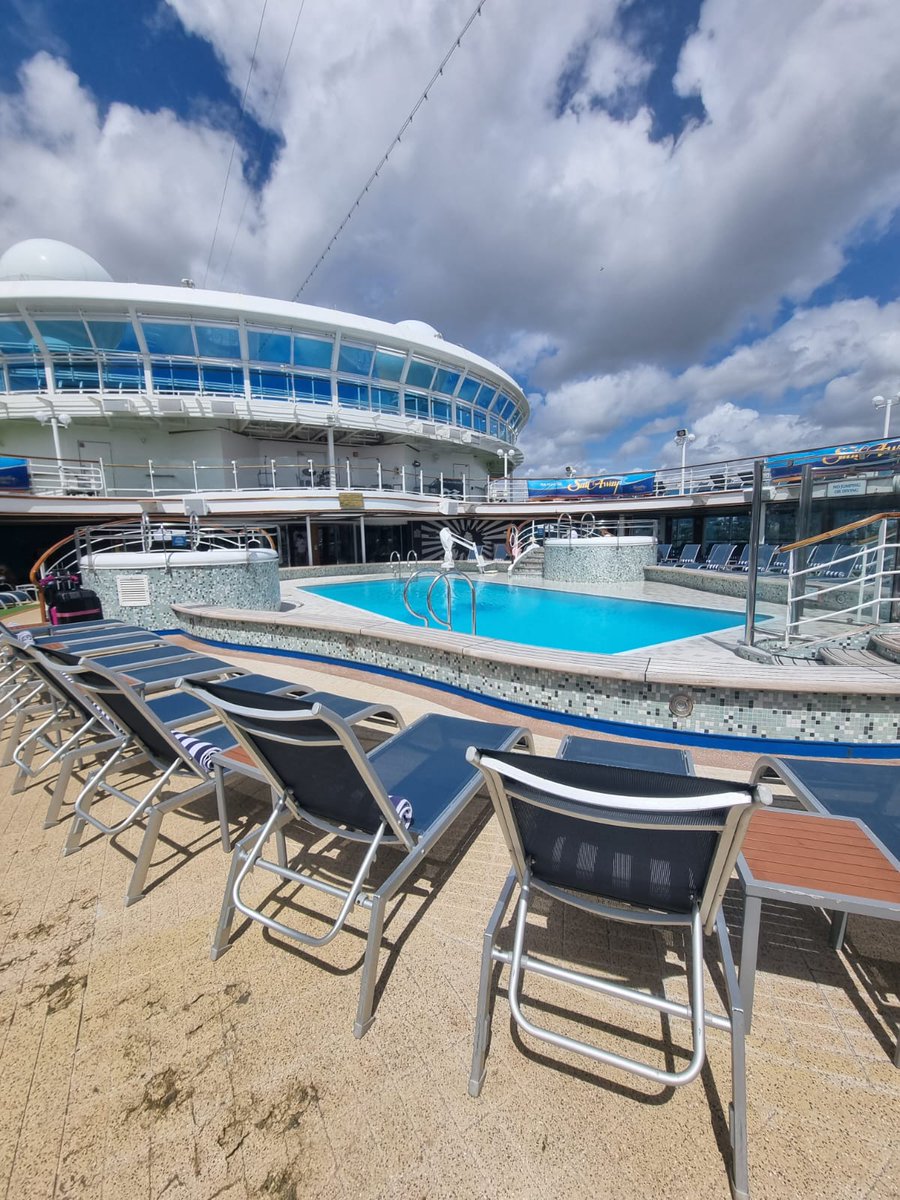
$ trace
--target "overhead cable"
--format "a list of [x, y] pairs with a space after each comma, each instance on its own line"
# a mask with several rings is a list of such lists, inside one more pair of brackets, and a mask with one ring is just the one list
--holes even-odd
[[[271, 104], [264, 122], [264, 128], [271, 128], [272, 117], [279, 97], [294, 43], [297, 31], [306, 0], [300, 0], [299, 6], [292, 33], [284, 59]], [[247, 206], [252, 192], [248, 189], [245, 193], [244, 200], [231, 242], [226, 260], [218, 279], [223, 282], [228, 270], [238, 235], [241, 229]]]
[[404, 134], [411, 124], [420, 107], [428, 98], [430, 91], [440, 76], [454, 53], [459, 48], [464, 37], [475, 20], [480, 14], [487, 0], [479, 0], [478, 4], [455, 39], [407, 117], [336, 230], [332, 237], [295, 294], [293, 300], [297, 301], [330, 251], [373, 183], [377, 178]]
[[238, 120], [232, 142], [231, 150], [215, 226], [203, 279], [203, 287], [206, 284], [222, 214], [239, 135], [243, 125], [247, 97], [256, 61], [256, 56], [266, 11], [268, 0], [263, 0], [261, 12], [246, 82], [242, 96]]

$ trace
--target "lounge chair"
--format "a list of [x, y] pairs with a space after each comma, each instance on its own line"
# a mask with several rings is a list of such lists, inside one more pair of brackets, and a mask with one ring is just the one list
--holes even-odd
[[657, 543], [657, 565], [668, 565], [672, 550], [672, 544]]
[[[325, 946], [341, 931], [354, 908], [368, 915], [367, 940], [354, 1033], [360, 1038], [372, 1023], [377, 966], [387, 905], [477, 793], [483, 780], [465, 756], [469, 746], [486, 741], [499, 750], [532, 743], [529, 734], [521, 728], [429, 713], [366, 754], [346, 721], [320, 703], [307, 708], [288, 698], [269, 697], [253, 708], [235, 702], [227, 685], [186, 685], [191, 693], [213, 707], [239, 744], [234, 759], [253, 775], [266, 781], [279, 798], [263, 828], [248, 835], [236, 845], [211, 954], [214, 960], [226, 951], [236, 911], [280, 936], [313, 948]], [[256, 866], [284, 881], [323, 892], [340, 901], [338, 914], [320, 936], [305, 932], [268, 915], [242, 898], [242, 886]], [[322, 878], [307, 854], [294, 868], [288, 866], [283, 831], [293, 821], [364, 848], [361, 862], [346, 887], [334, 882], [334, 858], [329, 859], [329, 876]], [[399, 849], [401, 860], [374, 892], [363, 890], [381, 846]], [[277, 862], [264, 857], [270, 840], [275, 839]]]
[[858, 547], [848, 543], [840, 543], [835, 546], [834, 551], [829, 561], [815, 577], [816, 581], [825, 580], [832, 582], [840, 582], [849, 580], [860, 565], [861, 559], [857, 557]]
[[707, 558], [700, 566], [702, 570], [717, 571], [725, 570], [737, 548], [737, 544], [714, 544]]
[[[485, 931], [469, 1093], [478, 1096], [484, 1083], [496, 962], [509, 968], [508, 996], [512, 1018], [521, 1031], [544, 1043], [673, 1088], [698, 1078], [705, 1062], [705, 1032], [707, 1025], [731, 1034], [732, 1102], [730, 1109], [733, 1195], [748, 1198], [744, 1029], [742, 1002], [721, 901], [752, 811], [770, 800], [767, 790], [715, 780], [471, 749], [469, 759], [483, 771], [513, 865]], [[689, 1004], [684, 1004], [533, 956], [525, 950], [525, 941], [532, 896], [538, 892], [558, 903], [604, 919], [690, 931]], [[668, 1068], [633, 1059], [537, 1024], [522, 1008], [522, 977], [527, 971], [558, 982], [658, 1010], [662, 1015], [691, 1021], [694, 1047], [688, 1065]], [[706, 1012], [704, 1002], [704, 937], [715, 930], [721, 955], [721, 976], [727, 998], [727, 1015]], [[519, 890], [510, 951], [497, 946], [500, 926], [515, 891]], [[552, 948], [553, 958], [565, 957], [566, 945]]]
[[594, 738], [569, 734], [560, 745], [557, 758], [602, 764], [612, 766], [689, 775], [695, 775], [693, 758], [689, 751], [672, 747], [665, 747]]
[[678, 558], [673, 565], [683, 567], [698, 566], [697, 558], [700, 552], [700, 544], [686, 544], [683, 548]]
[[[769, 570], [769, 566], [776, 554], [776, 547], [761, 543], [758, 548], [757, 559], [757, 568], [759, 573], [763, 573]], [[749, 571], [750, 547], [749, 543], [744, 546], [736, 563], [730, 565], [727, 569], [736, 573], [745, 573]]]

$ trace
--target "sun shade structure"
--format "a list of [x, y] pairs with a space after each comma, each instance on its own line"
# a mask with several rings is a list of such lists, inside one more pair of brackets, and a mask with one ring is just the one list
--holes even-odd
[[[743, 1007], [721, 901], [752, 811], [771, 800], [767, 790], [680, 774], [644, 771], [592, 763], [500, 753], [472, 748], [468, 756], [484, 775], [513, 864], [485, 933], [469, 1094], [478, 1096], [484, 1083], [490, 1028], [492, 984], [495, 962], [509, 967], [508, 997], [513, 1020], [524, 1033], [554, 1047], [670, 1087], [681, 1086], [696, 1080], [705, 1064], [707, 1026], [730, 1033], [732, 1050], [731, 1181], [735, 1197], [749, 1197], [747, 1150]], [[535, 892], [604, 920], [622, 921], [646, 927], [680, 928], [689, 934], [689, 1004], [684, 1004], [536, 957], [525, 950], [528, 914]], [[526, 973], [654, 1009], [691, 1023], [693, 1050], [686, 1067], [666, 1069], [613, 1052], [541, 1025], [525, 1012], [521, 996]], [[716, 932], [727, 996], [727, 1015], [706, 1012], [704, 1001], [704, 936]], [[518, 893], [511, 951], [498, 946], [499, 929], [516, 889]]]
[[[483, 781], [477, 769], [467, 761], [467, 748], [477, 741], [500, 749], [531, 745], [530, 733], [521, 728], [434, 714], [426, 715], [367, 754], [346, 721], [320, 703], [308, 709], [287, 698], [268, 697], [254, 707], [235, 701], [227, 684], [188, 685], [191, 693], [213, 707], [239, 744], [229, 757], [248, 760], [251, 771], [269, 784], [278, 799], [266, 824], [236, 845], [212, 951], [215, 960], [227, 949], [233, 919], [237, 911], [279, 936], [312, 948], [326, 946], [344, 927], [352, 911], [359, 910], [368, 917], [366, 947], [354, 1033], [360, 1038], [372, 1023], [378, 959], [388, 903], [476, 795]], [[320, 936], [300, 929], [268, 915], [242, 897], [242, 886], [255, 867], [271, 873], [280, 881], [312, 889], [339, 901], [339, 911]], [[289, 867], [283, 830], [294, 821], [365, 849], [361, 861], [346, 887], [317, 873], [308, 855], [296, 868]], [[402, 855], [399, 864], [373, 892], [364, 890], [380, 848], [394, 847]], [[277, 861], [264, 857], [270, 840], [275, 839]]]

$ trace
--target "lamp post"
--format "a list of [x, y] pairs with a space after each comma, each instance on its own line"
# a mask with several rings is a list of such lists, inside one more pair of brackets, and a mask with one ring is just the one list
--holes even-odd
[[509, 461], [512, 456], [510, 452], [505, 449], [501, 449], [496, 452], [498, 457], [502, 458], [504, 465], [504, 480], [509, 479]]
[[886, 440], [889, 436], [890, 418], [892, 406], [900, 404], [900, 391], [893, 397], [886, 397], [879, 395], [873, 398], [872, 403], [876, 410], [883, 409], [885, 410], [883, 433], [882, 437]]
[[62, 460], [61, 446], [59, 434], [59, 427], [68, 428], [73, 420], [69, 414], [63, 412], [58, 418], [52, 410], [44, 409], [35, 413], [35, 418], [41, 425], [45, 426], [49, 424], [51, 428], [61, 490], [64, 490], [64, 468]]
[[681, 448], [681, 471], [680, 494], [685, 495], [685, 489], [686, 450], [688, 445], [696, 440], [696, 436], [685, 429], [679, 429], [674, 438], [675, 444]]

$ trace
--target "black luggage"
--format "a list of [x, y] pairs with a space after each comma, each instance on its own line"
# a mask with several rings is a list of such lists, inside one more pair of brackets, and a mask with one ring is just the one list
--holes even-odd
[[51, 624], [56, 625], [103, 619], [102, 606], [96, 593], [92, 590], [81, 586], [81, 578], [79, 574], [60, 575], [44, 576], [39, 582], [44, 595], [48, 614]]

